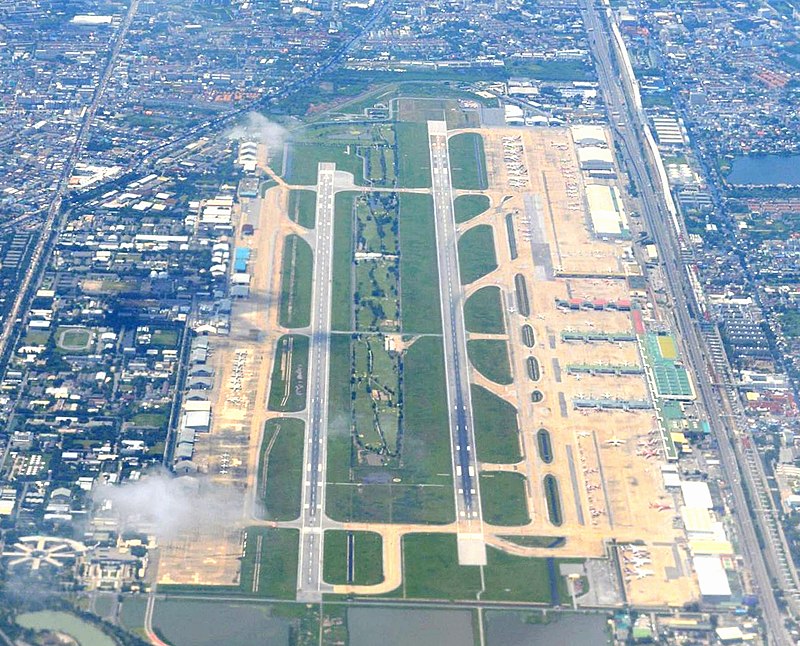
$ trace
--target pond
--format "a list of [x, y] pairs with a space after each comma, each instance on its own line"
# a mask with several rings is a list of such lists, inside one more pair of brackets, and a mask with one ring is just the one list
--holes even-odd
[[470, 610], [431, 610], [371, 607], [354, 607], [348, 609], [349, 646], [373, 646], [377, 644], [384, 646], [461, 646], [474, 643], [472, 624], [472, 614]]
[[216, 646], [222, 644], [229, 646], [249, 646], [253, 644], [267, 644], [271, 646], [288, 646], [290, 622], [283, 618], [272, 616], [270, 607], [265, 604], [242, 604], [222, 602], [168, 599], [156, 601], [153, 622], [154, 627], [172, 646]]
[[737, 185], [772, 186], [781, 184], [792, 185], [800, 185], [800, 155], [754, 155], [737, 157], [733, 161], [731, 171], [726, 178], [730, 184]]
[[40, 611], [38, 612], [24, 613], [16, 617], [16, 622], [22, 627], [39, 631], [47, 630], [64, 633], [70, 636], [82, 646], [115, 646], [114, 640], [96, 627], [84, 621], [75, 615], [66, 612], [56, 611]]
[[601, 614], [584, 614], [550, 613], [545, 617], [540, 613], [517, 611], [489, 611], [485, 613], [486, 641], [487, 646], [540, 646], [559, 644], [568, 644], [572, 646], [599, 646], [610, 643], [609, 635], [606, 630], [607, 622], [606, 616]]

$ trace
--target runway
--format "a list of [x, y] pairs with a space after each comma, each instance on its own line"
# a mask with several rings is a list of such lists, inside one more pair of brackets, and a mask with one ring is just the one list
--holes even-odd
[[322, 561], [326, 472], [327, 425], [328, 411], [327, 401], [329, 370], [330, 321], [332, 270], [331, 261], [333, 243], [332, 238], [335, 193], [334, 189], [335, 163], [320, 163], [318, 167], [316, 214], [316, 237], [312, 302], [310, 351], [309, 351], [307, 415], [304, 452], [304, 472], [300, 526], [300, 545], [298, 563], [297, 600], [311, 602], [321, 600], [323, 591], [329, 591], [322, 578]]
[[460, 278], [447, 138], [447, 126], [445, 121], [428, 121], [429, 148], [431, 158], [432, 182], [443, 331], [449, 420], [457, 518], [459, 563], [463, 565], [486, 565], [486, 557], [475, 445], [461, 285]]

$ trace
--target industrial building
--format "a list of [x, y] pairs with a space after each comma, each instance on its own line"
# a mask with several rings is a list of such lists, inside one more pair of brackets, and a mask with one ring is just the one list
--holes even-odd
[[[588, 184], [586, 188], [586, 194], [593, 231], [599, 238], [617, 238], [628, 239], [631, 235], [621, 196], [617, 187], [597, 184]], [[579, 155], [581, 150], [590, 150], [586, 149], [579, 149]]]
[[591, 172], [598, 172], [609, 173], [613, 172], [613, 156], [611, 151], [608, 147], [590, 146], [582, 146], [577, 149], [578, 160], [581, 170]]
[[592, 147], [596, 147], [607, 146], [608, 142], [605, 134], [605, 130], [602, 126], [596, 125], [575, 125], [570, 128], [573, 140], [577, 146], [583, 147], [587, 146]]

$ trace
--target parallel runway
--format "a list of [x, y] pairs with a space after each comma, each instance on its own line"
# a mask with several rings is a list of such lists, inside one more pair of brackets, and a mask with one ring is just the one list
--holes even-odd
[[447, 126], [445, 121], [428, 121], [429, 146], [430, 150], [440, 296], [441, 302], [447, 385], [447, 392], [457, 519], [459, 525], [458, 540], [459, 562], [463, 564], [486, 565], [486, 551], [483, 535], [483, 524], [474, 436], [465, 330], [463, 316], [463, 307], [447, 140]]
[[331, 260], [333, 243], [332, 238], [335, 193], [334, 188], [335, 163], [320, 163], [318, 167], [316, 214], [316, 237], [312, 302], [311, 331], [308, 371], [307, 417], [304, 452], [304, 473], [300, 527], [300, 546], [298, 563], [297, 596], [298, 601], [320, 601], [324, 590], [330, 590], [322, 581], [322, 560], [326, 471], [327, 426], [328, 412], [327, 399], [329, 374], [330, 318], [332, 273]]

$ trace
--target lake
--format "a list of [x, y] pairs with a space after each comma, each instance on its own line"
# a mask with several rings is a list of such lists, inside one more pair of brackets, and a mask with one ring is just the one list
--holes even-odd
[[211, 601], [203, 601], [168, 599], [163, 600], [159, 599], [155, 606], [153, 625], [172, 646], [250, 646], [256, 644], [262, 644], [272, 646], [289, 646], [289, 635], [290, 621], [271, 615], [271, 608], [265, 604], [242, 604]]
[[556, 644], [568, 644], [572, 646], [599, 646], [610, 643], [609, 636], [606, 630], [607, 618], [605, 614], [587, 614], [549, 613], [547, 617], [547, 623], [532, 623], [535, 621], [542, 622], [543, 614], [520, 611], [486, 611], [485, 616], [486, 642], [487, 646], [548, 646]]
[[382, 646], [461, 646], [474, 644], [471, 610], [440, 610], [368, 607], [353, 607], [348, 609], [347, 616], [350, 646], [374, 646], [378, 643]]
[[735, 185], [768, 185], [772, 186], [780, 184], [800, 185], [800, 154], [793, 155], [761, 155], [741, 156], [734, 159], [731, 170], [727, 177], [729, 183]]
[[96, 627], [84, 621], [75, 615], [66, 612], [56, 611], [40, 611], [38, 612], [24, 613], [16, 617], [16, 622], [22, 627], [39, 631], [49, 630], [67, 634], [75, 640], [82, 646], [115, 646], [114, 640]]

